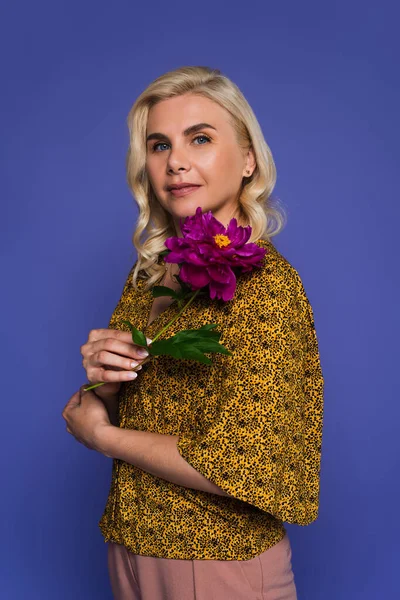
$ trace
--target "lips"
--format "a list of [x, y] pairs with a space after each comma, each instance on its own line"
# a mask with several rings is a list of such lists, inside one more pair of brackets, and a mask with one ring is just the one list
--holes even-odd
[[180, 185], [175, 187], [175, 186], [169, 188], [169, 192], [170, 191], [176, 190], [183, 189], [190, 187], [200, 187], [199, 185], [195, 184], [183, 184], [185, 185]]
[[192, 193], [201, 187], [200, 185], [188, 185], [178, 188], [174, 188], [170, 189], [170, 193], [175, 196], [178, 197], [186, 195]]

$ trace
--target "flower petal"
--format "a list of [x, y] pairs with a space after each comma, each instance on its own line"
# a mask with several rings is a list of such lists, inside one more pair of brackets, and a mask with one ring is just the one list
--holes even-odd
[[207, 270], [207, 268], [190, 264], [188, 263], [184, 263], [181, 268], [178, 276], [194, 290], [201, 288], [209, 284], [210, 280]]
[[229, 284], [233, 277], [235, 280], [235, 277], [229, 265], [219, 264], [211, 264], [208, 268], [208, 273], [211, 279], [219, 283], [225, 284]]

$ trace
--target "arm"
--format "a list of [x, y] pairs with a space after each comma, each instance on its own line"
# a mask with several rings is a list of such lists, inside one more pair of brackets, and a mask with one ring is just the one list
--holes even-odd
[[194, 469], [179, 453], [176, 446], [179, 436], [166, 435], [152, 432], [124, 429], [113, 426], [106, 426], [100, 431], [97, 442], [97, 446], [104, 455], [108, 457], [122, 460], [156, 476], [181, 486], [199, 490], [223, 496], [231, 496]]
[[[188, 464], [185, 459], [181, 457], [176, 446], [179, 437], [144, 431], [123, 429], [118, 426], [118, 390], [115, 394], [109, 393], [111, 383], [95, 389], [95, 393], [102, 399], [108, 411], [111, 425], [103, 427], [97, 434], [96, 446], [99, 452], [108, 457], [122, 460], [156, 476], [181, 486], [208, 492], [223, 496], [229, 495], [210, 481]], [[111, 317], [108, 327], [114, 329], [119, 329], [121, 318], [125, 318], [125, 305], [133, 301], [131, 297], [133, 291], [131, 280], [136, 262], [130, 271], [125, 284], [121, 298]]]
[[240, 341], [233, 356], [223, 358], [227, 369], [222, 385], [218, 386], [218, 411], [212, 423], [179, 433], [177, 448], [180, 455], [197, 471], [232, 496], [291, 524], [308, 525], [317, 518], [319, 505], [321, 448], [323, 417], [323, 380], [312, 310], [299, 275], [290, 264], [272, 257], [268, 268], [261, 272], [255, 284], [252, 280], [232, 308], [231, 317], [235, 325], [232, 331]]

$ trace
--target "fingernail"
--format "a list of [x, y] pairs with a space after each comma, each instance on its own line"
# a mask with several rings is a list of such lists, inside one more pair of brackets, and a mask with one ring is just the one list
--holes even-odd
[[138, 353], [140, 357], [147, 357], [149, 355], [148, 351], [143, 348], [139, 349], [138, 349], [137, 353]]
[[135, 372], [129, 372], [128, 377], [132, 379], [135, 379], [137, 377], [137, 373]]

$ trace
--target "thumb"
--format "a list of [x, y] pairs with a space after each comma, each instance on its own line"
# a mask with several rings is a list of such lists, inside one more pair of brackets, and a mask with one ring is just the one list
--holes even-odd
[[75, 407], [80, 405], [81, 403], [81, 390], [79, 390], [73, 394], [67, 403], [64, 410], [68, 408], [75, 408]]

